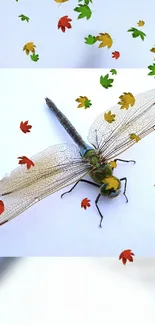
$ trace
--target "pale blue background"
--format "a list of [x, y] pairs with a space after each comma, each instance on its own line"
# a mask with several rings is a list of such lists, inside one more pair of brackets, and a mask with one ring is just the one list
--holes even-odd
[[[122, 0], [113, 1], [93, 0], [92, 9], [93, 13], [91, 19], [87, 21], [86, 19], [77, 20], [77, 13], [73, 10], [79, 1], [71, 0], [63, 4], [59, 5], [53, 0], [20, 0], [17, 2], [14, 0], [0, 0], [0, 7], [1, 16], [0, 25], [1, 37], [0, 68], [96, 68], [145, 68], [153, 62], [154, 55], [149, 51], [155, 45], [155, 3], [153, 0], [149, 1], [133, 0], [123, 2]], [[88, 34], [97, 35], [99, 32], [108, 33], [112, 36], [114, 43], [112, 47], [108, 50], [107, 48], [99, 49], [97, 43], [93, 46], [85, 45], [84, 39]], [[33, 41], [37, 47], [37, 52], [40, 56], [40, 60], [34, 63], [22, 50], [25, 43]], [[148, 35], [144, 41], [138, 38], [133, 39], [131, 34], [126, 31], [131, 27], [137, 27], [138, 20], [144, 20], [145, 24], [142, 30]], [[64, 33], [56, 28], [58, 21], [63, 15], [67, 15], [73, 19], [72, 24], [72, 29], [68, 30]], [[23, 13], [30, 18], [30, 23], [22, 22], [18, 16]], [[120, 52], [121, 56], [118, 60], [112, 59], [111, 53], [116, 50]]]

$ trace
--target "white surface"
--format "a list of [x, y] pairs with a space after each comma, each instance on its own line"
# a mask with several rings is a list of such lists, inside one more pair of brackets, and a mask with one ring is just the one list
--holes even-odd
[[0, 283], [0, 304], [1, 308], [0, 319], [1, 324], [6, 325], [25, 325], [29, 324], [38, 325], [64, 324], [87, 325], [101, 324], [114, 325], [112, 324], [121, 325], [142, 324], [155, 325], [155, 259], [135, 259], [134, 263], [125, 266], [120, 262], [113, 258], [87, 259], [89, 258], [27, 258], [20, 261], [13, 267], [5, 278]]
[[[72, 193], [61, 199], [59, 195], [65, 191], [63, 189], [38, 203], [10, 222], [0, 227], [0, 256], [31, 256], [35, 255], [72, 256], [118, 256], [122, 250], [130, 248], [138, 256], [155, 256], [155, 186], [155, 170], [154, 166], [155, 156], [155, 134], [153, 133], [128, 150], [121, 157], [125, 159], [136, 159], [136, 165], [119, 163], [115, 173], [119, 177], [128, 177], [127, 195], [130, 203], [126, 204], [123, 194], [114, 200], [100, 199], [99, 206], [104, 216], [103, 229], [98, 229], [99, 217], [94, 201], [98, 194], [97, 189], [86, 184], [79, 184]], [[1, 142], [1, 153], [0, 178], [18, 165], [17, 157], [24, 155], [30, 157], [36, 153], [53, 144], [66, 142], [71, 143], [73, 142], [59, 124], [46, 105], [44, 99], [48, 95], [67, 116], [80, 133], [86, 139], [90, 125], [99, 114], [118, 102], [118, 97], [125, 91], [130, 91], [135, 94], [154, 88], [154, 79], [147, 76], [147, 70], [119, 70], [115, 80], [113, 88], [106, 90], [102, 88], [99, 82], [101, 74], [106, 74], [109, 70], [31, 70], [1, 70], [0, 76], [1, 126], [0, 132]], [[93, 105], [87, 110], [77, 108], [76, 98], [82, 95], [91, 99]], [[28, 120], [33, 127], [31, 133], [24, 135], [19, 128], [20, 121]], [[91, 207], [86, 210], [81, 209], [81, 200], [86, 197], [91, 200]]]
[[[71, 0], [59, 6], [54, 0], [20, 0], [17, 2], [14, 0], [1, 0], [0, 4], [1, 20], [0, 20], [1, 38], [0, 67], [5, 68], [40, 68], [110, 68], [114, 67], [125, 68], [145, 68], [153, 62], [154, 55], [150, 51], [155, 42], [154, 38], [155, 22], [154, 18], [155, 6], [154, 0], [146, 1], [136, 0], [132, 0], [124, 2], [121, 0], [113, 1], [93, 0], [93, 4], [91, 4], [92, 12], [92, 16], [88, 21], [84, 19], [77, 20], [78, 14], [74, 10], [78, 2], [77, 0]], [[101, 32], [110, 34], [114, 42], [112, 47], [108, 50], [107, 48], [99, 49], [97, 43], [93, 46], [85, 45], [84, 38], [91, 34], [95, 36]], [[34, 62], [23, 51], [23, 46], [29, 41], [33, 41], [40, 56], [39, 62]], [[147, 36], [143, 42], [140, 38], [134, 39], [131, 34], [127, 30], [132, 27], [138, 28], [137, 23], [140, 19], [146, 22], [142, 29]], [[58, 20], [64, 15], [68, 15], [72, 20], [72, 29], [68, 30], [64, 33], [57, 29]], [[21, 21], [18, 17], [22, 13], [30, 18], [29, 23]], [[112, 59], [112, 51], [119, 51], [121, 55], [118, 60]]]

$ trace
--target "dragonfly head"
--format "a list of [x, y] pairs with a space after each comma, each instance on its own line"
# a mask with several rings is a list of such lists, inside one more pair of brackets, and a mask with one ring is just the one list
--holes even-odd
[[[110, 198], [114, 198], [118, 196], [120, 194], [121, 190], [120, 191], [121, 185], [121, 183], [119, 179], [113, 176], [112, 177], [114, 181], [114, 187], [110, 187], [113, 185], [109, 183], [106, 182], [106, 180], [100, 188], [100, 194], [104, 196], [106, 196]], [[117, 188], [115, 187], [116, 185], [116, 181], [118, 185]]]

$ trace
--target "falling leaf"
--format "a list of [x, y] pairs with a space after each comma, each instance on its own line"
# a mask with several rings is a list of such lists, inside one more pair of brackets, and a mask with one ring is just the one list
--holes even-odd
[[109, 123], [111, 123], [115, 121], [115, 117], [116, 115], [115, 114], [111, 114], [111, 109], [109, 112], [104, 114], [104, 119]]
[[122, 259], [123, 264], [125, 265], [128, 259], [129, 262], [133, 262], [133, 256], [135, 255], [130, 249], [126, 249], [128, 250], [124, 250], [121, 254], [120, 253], [119, 260]]
[[110, 71], [112, 75], [117, 75], [117, 71], [115, 69], [111, 69]]
[[149, 50], [153, 53], [155, 53], [155, 47], [154, 47]]
[[25, 44], [23, 48], [23, 51], [26, 51], [26, 53], [28, 56], [30, 52], [35, 53], [36, 44], [35, 46], [33, 42], [29, 42]]
[[131, 135], [130, 133], [130, 138], [131, 140], [135, 140], [137, 143], [140, 139], [140, 137], [133, 133]]
[[103, 77], [102, 75], [100, 78], [100, 83], [104, 88], [108, 89], [109, 87], [113, 87], [112, 86], [114, 79], [109, 79], [109, 74], [108, 74]]
[[122, 96], [121, 94], [120, 98], [119, 96], [120, 102], [117, 103], [121, 105], [120, 109], [124, 109], [128, 110], [128, 109], [131, 104], [132, 107], [135, 103], [135, 97], [131, 94], [133, 93], [127, 92], [129, 93], [124, 92]]
[[117, 165], [116, 161], [112, 161], [108, 163], [111, 167], [112, 168], [116, 168], [117, 166]]
[[85, 109], [91, 106], [92, 105], [91, 100], [90, 100], [85, 96], [81, 96], [75, 100], [76, 102], [80, 103], [78, 106], [78, 108], [84, 107]]
[[63, 33], [64, 31], [65, 33], [66, 29], [67, 27], [68, 29], [72, 28], [71, 24], [69, 23], [73, 20], [70, 18], [66, 15], [66, 16], [61, 17], [59, 21], [58, 22], [58, 29], [61, 29]]
[[4, 212], [5, 206], [4, 208], [4, 204], [2, 200], [0, 200], [0, 215]]
[[137, 29], [133, 27], [132, 27], [127, 31], [132, 33], [132, 37], [135, 38], [140, 37], [143, 41], [146, 35], [145, 33], [140, 30]]
[[89, 37], [85, 37], [85, 44], [91, 45], [95, 44], [97, 40], [95, 36], [89, 35], [87, 36]]
[[69, 0], [53, 0], [57, 3], [63, 3]]
[[39, 55], [34, 53], [31, 55], [30, 56], [32, 61], [37, 62], [39, 59]]
[[113, 52], [112, 53], [112, 58], [118, 59], [120, 56], [120, 52], [116, 51], [115, 51]]
[[89, 202], [91, 201], [87, 198], [86, 198], [82, 200], [81, 203], [81, 208], [84, 208], [86, 211], [87, 207], [90, 207], [91, 206]]
[[99, 48], [101, 48], [107, 46], [109, 48], [112, 46], [113, 42], [112, 38], [111, 37], [108, 33], [99, 33], [99, 36], [96, 37], [97, 41], [101, 42], [99, 46]]
[[106, 188], [107, 190], [112, 189], [116, 190], [118, 189], [120, 184], [119, 183], [119, 182], [116, 177], [112, 176], [108, 177], [107, 177], [103, 179], [103, 183], [107, 184]]
[[22, 165], [25, 164], [27, 165], [27, 169], [30, 169], [31, 166], [35, 166], [34, 165], [33, 161], [26, 157], [27, 156], [21, 156], [23, 157], [18, 157], [19, 160], [20, 158], [19, 163], [20, 164]]
[[153, 63], [153, 65], [148, 66], [148, 69], [151, 70], [148, 74], [148, 75], [153, 76], [155, 76], [155, 63]]
[[78, 7], [74, 8], [74, 11], [80, 13], [78, 17], [78, 19], [85, 18], [88, 20], [88, 18], [89, 20], [92, 14], [92, 12], [88, 5], [85, 5], [79, 4]]
[[29, 22], [30, 18], [22, 14], [17, 17], [21, 18], [22, 21], [26, 21]]
[[28, 125], [28, 120], [24, 122], [22, 121], [20, 124], [20, 128], [23, 133], [27, 133], [31, 131], [30, 130], [32, 127], [32, 125]]
[[144, 26], [145, 22], [141, 20], [138, 20], [140, 21], [136, 24], [141, 27]]

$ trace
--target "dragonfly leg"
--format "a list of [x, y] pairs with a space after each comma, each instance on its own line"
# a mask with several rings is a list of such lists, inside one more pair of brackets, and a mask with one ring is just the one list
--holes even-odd
[[93, 185], [97, 187], [99, 187], [101, 186], [95, 183], [84, 179], [81, 179], [74, 184], [74, 185], [69, 191], [65, 192], [61, 195], [61, 198], [66, 194], [71, 192], [77, 185], [79, 182], [85, 182], [89, 184]]
[[127, 179], [126, 177], [122, 178], [121, 177], [120, 181], [125, 181], [123, 195], [124, 195], [126, 199], [126, 204], [128, 201], [128, 199], [126, 195]]
[[102, 224], [103, 216], [98, 206], [98, 202], [101, 195], [102, 194], [99, 194], [96, 199], [95, 202], [95, 204], [99, 213], [101, 220], [100, 218], [100, 222], [99, 227], [102, 228]]
[[136, 161], [134, 160], [126, 160], [118, 159], [113, 160], [116, 162], [118, 161], [125, 162], [129, 163], [127, 162], [133, 162], [135, 165]]

